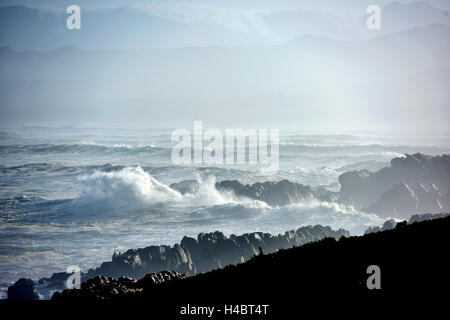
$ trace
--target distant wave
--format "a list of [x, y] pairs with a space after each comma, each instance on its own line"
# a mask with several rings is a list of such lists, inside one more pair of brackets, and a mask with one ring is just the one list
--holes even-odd
[[22, 165], [12, 166], [8, 166], [0, 165], [0, 173], [5, 174], [14, 174], [18, 173], [23, 174], [29, 174], [42, 172], [59, 173], [57, 172], [66, 173], [71, 172], [76, 173], [87, 170], [116, 171], [125, 168], [124, 166], [107, 164], [101, 165], [89, 165], [71, 166], [63, 164], [53, 163], [47, 163], [43, 162], [41, 163], [27, 163]]
[[126, 153], [162, 153], [167, 152], [169, 155], [171, 148], [158, 147], [153, 145], [140, 145], [136, 146], [125, 144], [111, 144], [111, 145], [92, 143], [59, 144], [51, 144], [45, 143], [47, 144], [17, 145], [0, 145], [0, 154], [41, 153], [41, 154], [52, 153], [115, 153], [119, 152]]
[[[39, 153], [43, 154], [48, 153], [96, 153], [100, 152], [113, 153], [119, 152], [126, 153], [165, 153], [170, 154], [172, 148], [157, 146], [152, 144], [148, 145], [136, 145], [123, 143], [111, 144], [104, 144], [92, 142], [82, 142], [75, 143], [55, 144], [50, 143], [40, 144], [14, 145], [0, 145], [0, 154]], [[364, 152], [375, 155], [381, 152], [390, 152], [394, 158], [401, 153], [394, 151], [402, 147], [385, 146], [381, 144], [333, 144], [325, 145], [321, 144], [295, 143], [290, 142], [286, 143], [282, 142], [280, 145], [281, 150], [287, 152], [319, 152], [323, 153], [334, 152]]]
[[399, 149], [405, 149], [401, 147], [387, 146], [380, 144], [331, 144], [327, 145], [315, 144], [307, 144], [303, 143], [299, 144], [288, 143], [280, 145], [281, 155], [287, 155], [291, 153], [298, 154], [319, 153], [323, 155], [332, 154], [339, 154], [337, 155], [347, 154], [354, 157], [361, 156], [378, 156], [389, 157], [391, 158], [404, 156], [403, 153], [398, 152]]

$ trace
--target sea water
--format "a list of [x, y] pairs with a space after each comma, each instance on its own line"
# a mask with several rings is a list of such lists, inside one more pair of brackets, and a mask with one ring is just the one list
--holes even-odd
[[[450, 152], [449, 140], [434, 140], [400, 139], [376, 134], [320, 135], [307, 135], [293, 131], [280, 133], [280, 171], [270, 176], [260, 174], [260, 170], [245, 166], [212, 166], [174, 165], [171, 160], [171, 150], [174, 144], [170, 139], [171, 130], [163, 129], [138, 130], [79, 128], [59, 128], [28, 128], [3, 130], [0, 134], [0, 297], [5, 299], [7, 287], [22, 277], [37, 279], [50, 276], [54, 272], [65, 271], [68, 265], [77, 265], [84, 271], [110, 259], [115, 251], [161, 244], [171, 245], [181, 240], [184, 235], [195, 237], [200, 232], [223, 231], [226, 235], [257, 231], [278, 233], [308, 225], [320, 224], [349, 230], [353, 234], [361, 234], [367, 227], [381, 224], [384, 220], [373, 214], [333, 203], [313, 202], [295, 203], [282, 207], [271, 207], [264, 202], [239, 198], [229, 193], [217, 192], [215, 182], [225, 180], [239, 180], [242, 184], [285, 179], [314, 187], [322, 186], [332, 191], [339, 191], [338, 176], [346, 171], [366, 168], [375, 171], [388, 165], [392, 158], [418, 152], [435, 155]], [[197, 180], [200, 186], [196, 193], [183, 195], [170, 188], [170, 184], [190, 179]]]

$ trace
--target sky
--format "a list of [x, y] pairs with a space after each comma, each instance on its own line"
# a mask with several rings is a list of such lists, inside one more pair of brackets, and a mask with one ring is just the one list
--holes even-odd
[[[352, 0], [74, 0], [2, 0], [0, 5], [10, 5], [19, 4], [36, 7], [41, 6], [51, 6], [55, 7], [75, 4], [88, 7], [97, 7], [125, 5], [164, 3], [172, 3], [199, 4], [226, 7], [230, 7], [248, 9], [291, 9], [295, 8], [306, 9], [326, 9], [349, 8], [354, 8], [355, 4], [366, 7], [372, 4], [383, 6], [392, 1], [388, 0], [360, 0], [356, 1]], [[441, 9], [449, 8], [450, 4], [445, 0], [423, 0], [423, 2], [427, 2]], [[416, 0], [402, 0], [401, 3], [412, 3]]]

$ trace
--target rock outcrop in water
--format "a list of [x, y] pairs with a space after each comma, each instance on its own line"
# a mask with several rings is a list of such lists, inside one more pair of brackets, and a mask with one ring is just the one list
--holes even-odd
[[300, 202], [314, 199], [315, 195], [311, 187], [291, 182], [287, 180], [283, 180], [278, 182], [269, 182], [257, 183], [250, 185], [245, 185], [237, 181], [223, 181], [216, 184], [216, 188], [220, 191], [226, 191], [228, 190], [233, 191], [236, 196], [259, 200], [266, 202], [269, 206], [284, 206], [296, 202]]
[[431, 212], [437, 213], [450, 210], [450, 155], [434, 156], [428, 156], [419, 153], [412, 155], [407, 155], [403, 158], [396, 158], [391, 161], [391, 166], [382, 169], [374, 173], [367, 170], [355, 171], [344, 173], [338, 178], [341, 185], [341, 194], [349, 197], [360, 207], [370, 212], [374, 212], [383, 217], [394, 217], [407, 219], [416, 214]]
[[[240, 236], [232, 235], [228, 238], [221, 232], [199, 234], [197, 238], [184, 237], [180, 243], [173, 246], [160, 245], [137, 249], [131, 249], [123, 253], [113, 255], [112, 260], [102, 263], [100, 267], [81, 274], [81, 280], [84, 282], [97, 276], [102, 276], [118, 278], [123, 277], [131, 277], [139, 279], [150, 273], [157, 273], [163, 271], [173, 271], [183, 274], [188, 273], [192, 275], [224, 267], [228, 265], [240, 263], [248, 260], [259, 253], [260, 249], [267, 253], [271, 253], [277, 250], [289, 248], [320, 240], [326, 238], [333, 238], [348, 237], [349, 233], [342, 229], [335, 231], [328, 227], [318, 225], [304, 227], [274, 236], [268, 233], [259, 232], [244, 234]], [[69, 273], [55, 273], [49, 278], [43, 278], [39, 280], [36, 288], [44, 297], [49, 298], [54, 292], [66, 289], [66, 283]]]
[[11, 300], [39, 300], [39, 297], [40, 298], [36, 289], [34, 281], [30, 279], [21, 278], [13, 285], [8, 288], [8, 299]]
[[330, 202], [334, 202], [343, 205], [353, 205], [353, 201], [348, 197], [336, 192], [332, 192], [322, 188], [313, 189], [312, 187], [293, 182], [286, 180], [275, 182], [269, 181], [261, 183], [260, 182], [250, 185], [241, 183], [237, 181], [224, 181], [216, 183], [216, 188], [220, 191], [232, 191], [236, 196], [263, 201], [271, 206], [285, 206], [294, 203], [305, 202], [311, 200]]
[[[305, 202], [310, 200], [314, 200], [330, 202], [335, 202], [344, 205], [353, 205], [351, 199], [339, 193], [329, 191], [323, 188], [312, 189], [312, 187], [289, 181], [290, 180], [273, 181], [259, 182], [252, 184], [244, 184], [235, 180], [224, 180], [215, 184], [216, 189], [221, 192], [229, 192], [240, 198], [245, 198], [262, 201], [273, 207], [285, 206], [292, 203]], [[195, 193], [199, 187], [199, 183], [194, 180], [188, 180], [170, 185], [171, 188], [183, 194], [188, 193]]]

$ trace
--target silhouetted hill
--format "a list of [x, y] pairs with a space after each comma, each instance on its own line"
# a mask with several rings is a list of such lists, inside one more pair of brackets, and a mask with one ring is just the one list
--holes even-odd
[[[431, 25], [395, 34], [383, 35], [368, 41], [352, 42], [338, 41], [316, 36], [303, 36], [286, 45], [234, 47], [204, 47], [169, 49], [92, 51], [69, 48], [42, 52], [28, 51], [0, 50], [0, 111], [4, 116], [0, 118], [0, 124], [6, 125], [21, 124], [27, 116], [34, 123], [66, 123], [64, 119], [72, 119], [69, 124], [106, 121], [113, 123], [120, 118], [120, 124], [161, 123], [172, 120], [174, 113], [184, 114], [183, 119], [188, 122], [201, 116], [203, 121], [210, 123], [220, 119], [236, 127], [242, 118], [260, 125], [266, 121], [295, 121], [299, 127], [327, 126], [337, 118], [345, 120], [348, 125], [368, 129], [364, 124], [368, 121], [375, 131], [380, 118], [389, 127], [399, 130], [414, 128], [419, 131], [433, 124], [433, 128], [446, 128], [447, 107], [442, 101], [447, 101], [450, 47], [450, 27], [441, 25]], [[352, 106], [336, 92], [347, 92], [356, 102]], [[427, 122], [418, 111], [422, 105], [427, 105]], [[60, 43], [65, 46], [78, 43]], [[255, 117], [256, 106], [259, 116]]]

